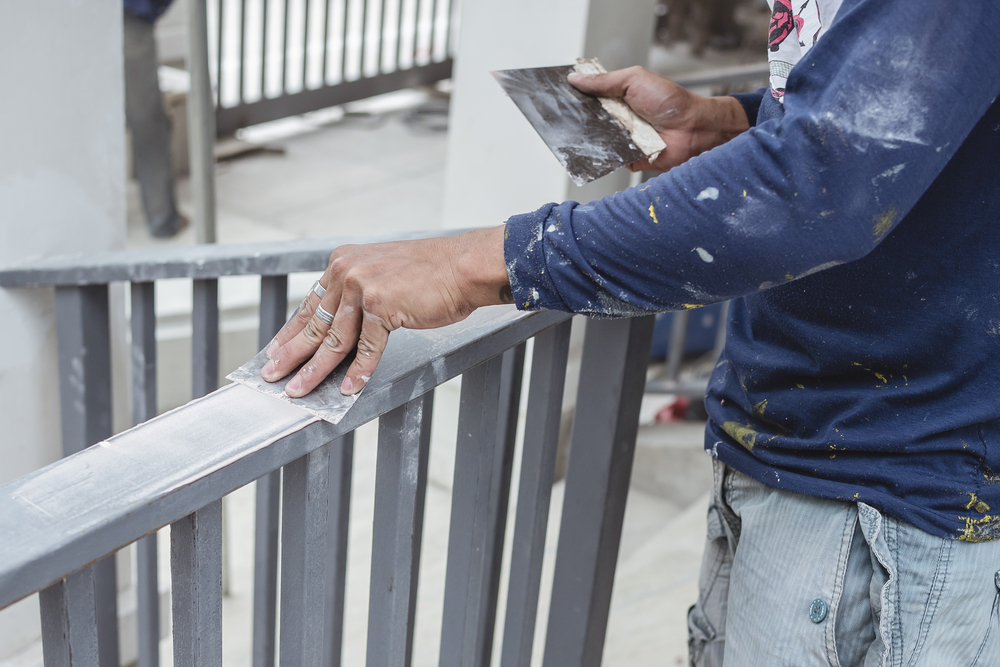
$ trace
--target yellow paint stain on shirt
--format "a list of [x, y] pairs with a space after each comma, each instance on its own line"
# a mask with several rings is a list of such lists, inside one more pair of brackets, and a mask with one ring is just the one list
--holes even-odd
[[694, 309], [702, 307], [702, 304], [680, 304], [683, 309], [687, 310]]
[[756, 443], [758, 433], [750, 427], [734, 421], [726, 422], [722, 425], [723, 430], [731, 437], [747, 449], [752, 451]]
[[767, 406], [769, 400], [765, 399], [753, 405], [753, 412], [759, 416], [764, 416]]
[[896, 208], [891, 208], [883, 213], [875, 215], [873, 219], [873, 237], [876, 242], [881, 241], [888, 233], [892, 228], [896, 221], [898, 213]]
[[975, 509], [976, 512], [983, 514], [990, 511], [990, 506], [984, 502], [978, 499], [977, 495], [974, 493], [970, 493], [970, 501], [965, 505], [966, 509]]
[[649, 207], [649, 214], [655, 224], [658, 224], [658, 220], [655, 212], [654, 205], [651, 203]]
[[803, 384], [797, 384], [796, 386], [801, 389], [803, 389], [805, 388]]
[[986, 515], [979, 519], [974, 519], [971, 517], [959, 517], [964, 519], [966, 525], [962, 533], [957, 536], [960, 541], [979, 543], [996, 540], [1000, 535], [1000, 516], [990, 515]]
[[744, 189], [742, 192], [743, 197], [746, 197], [747, 195], [747, 191]]
[[883, 382], [883, 384], [887, 384], [887, 380], [885, 376], [884, 375], [874, 371], [871, 371], [875, 376]]

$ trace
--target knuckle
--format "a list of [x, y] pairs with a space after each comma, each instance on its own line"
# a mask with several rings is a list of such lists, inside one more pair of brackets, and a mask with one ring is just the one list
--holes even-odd
[[362, 296], [362, 304], [363, 310], [367, 313], [376, 313], [381, 308], [382, 302], [381, 296], [376, 292], [369, 290]]
[[307, 342], [313, 346], [319, 345], [324, 338], [326, 332], [319, 329], [319, 325], [315, 319], [310, 319], [301, 333]]
[[343, 346], [342, 337], [335, 329], [331, 327], [324, 337], [321, 345], [324, 350], [328, 352], [334, 353], [342, 351]]

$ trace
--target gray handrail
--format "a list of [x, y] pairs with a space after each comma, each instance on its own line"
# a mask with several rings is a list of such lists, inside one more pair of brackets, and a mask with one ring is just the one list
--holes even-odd
[[429, 332], [401, 330], [393, 335], [376, 375], [343, 420], [337, 426], [317, 419], [298, 408], [237, 385], [229, 385], [0, 488], [0, 609], [45, 587], [161, 527], [170, 524], [372, 420], [403, 405], [482, 362], [570, 317], [558, 312], [521, 313], [506, 305], [481, 309], [459, 324]]
[[239, 275], [255, 274], [267, 276], [321, 270], [325, 268], [333, 250], [341, 245], [439, 237], [459, 234], [469, 229], [456, 229], [374, 235], [358, 235], [317, 239], [300, 239], [277, 242], [216, 245], [212, 244], [91, 253], [74, 253], [29, 260], [22, 264], [0, 270], [0, 287], [17, 288], [94, 285], [118, 281], [144, 282], [172, 278], [188, 278], [205, 279]]

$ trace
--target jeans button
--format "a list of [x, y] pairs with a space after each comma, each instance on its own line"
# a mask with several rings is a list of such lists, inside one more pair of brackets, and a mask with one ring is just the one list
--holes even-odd
[[828, 606], [824, 600], [820, 599], [815, 599], [811, 605], [809, 615], [811, 621], [818, 624], [824, 620], [827, 614]]

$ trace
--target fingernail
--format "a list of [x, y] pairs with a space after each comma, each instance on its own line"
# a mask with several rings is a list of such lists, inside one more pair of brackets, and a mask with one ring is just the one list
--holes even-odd
[[269, 359], [273, 359], [276, 354], [278, 350], [278, 345], [276, 341], [272, 340], [266, 351], [266, 357]]
[[341, 390], [343, 395], [352, 395], [354, 392], [353, 383], [350, 377], [346, 377], [342, 384]]
[[287, 384], [285, 388], [285, 393], [290, 396], [294, 393], [298, 393], [301, 389], [301, 379], [299, 375], [295, 375]]
[[577, 81], [592, 75], [589, 75], [574, 71], [568, 74], [568, 80], [572, 82], [573, 81]]
[[263, 377], [268, 381], [276, 371], [276, 360], [271, 360], [264, 366], [261, 373]]

